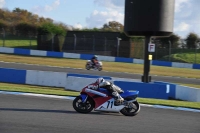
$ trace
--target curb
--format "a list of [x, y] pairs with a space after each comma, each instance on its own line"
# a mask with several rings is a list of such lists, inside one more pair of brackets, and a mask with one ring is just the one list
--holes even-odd
[[[30, 93], [18, 92], [2, 91], [0, 91], [0, 94], [4, 94], [17, 95], [29, 96], [42, 97], [48, 98], [63, 99], [70, 100], [74, 100], [75, 97], [69, 96], [61, 96], [53, 95], [37, 94]], [[187, 108], [179, 107], [166, 106], [158, 105], [141, 104], [140, 104], [141, 106], [146, 107], [158, 108], [163, 109], [169, 109], [173, 110], [186, 111], [200, 113], [200, 110], [196, 109]]]

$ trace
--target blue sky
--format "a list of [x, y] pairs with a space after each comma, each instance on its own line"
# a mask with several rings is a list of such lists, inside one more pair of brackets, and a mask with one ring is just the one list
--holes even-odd
[[[123, 24], [124, 18], [124, 0], [0, 0], [0, 8], [5, 8], [11, 10], [17, 7], [24, 9], [44, 17], [48, 17], [58, 22], [60, 22], [79, 28], [87, 27], [89, 28], [96, 27], [100, 27], [104, 24], [110, 21], [117, 21]], [[200, 0], [176, 0], [176, 7], [174, 25], [174, 32], [180, 36], [184, 38], [191, 32], [196, 32], [200, 37], [200, 15], [199, 10]]]

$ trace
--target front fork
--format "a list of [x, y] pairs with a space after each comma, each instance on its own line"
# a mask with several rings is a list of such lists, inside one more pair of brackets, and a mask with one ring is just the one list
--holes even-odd
[[81, 94], [80, 96], [82, 99], [82, 103], [85, 103], [87, 101], [88, 95], [84, 94]]

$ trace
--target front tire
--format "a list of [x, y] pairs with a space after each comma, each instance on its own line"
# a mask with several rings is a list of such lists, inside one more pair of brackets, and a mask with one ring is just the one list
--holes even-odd
[[101, 70], [103, 69], [101, 65], [98, 69], [99, 71], [103, 71]]
[[[140, 106], [138, 102], [136, 101], [132, 103], [130, 103], [134, 106], [131, 108], [125, 107], [120, 111], [123, 115], [128, 116], [134, 116], [138, 114], [140, 110]], [[133, 113], [132, 111], [133, 109]]]
[[79, 96], [75, 98], [73, 102], [73, 107], [77, 112], [82, 113], [89, 113], [93, 110], [94, 106], [93, 101], [89, 98], [86, 99], [88, 100], [84, 103], [82, 103], [82, 98]]
[[89, 70], [90, 70], [90, 65], [88, 64], [86, 64], [86, 69]]

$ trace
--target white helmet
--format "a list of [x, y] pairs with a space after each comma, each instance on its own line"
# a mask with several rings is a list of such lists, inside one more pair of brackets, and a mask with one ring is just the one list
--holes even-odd
[[99, 84], [98, 85], [103, 82], [104, 82], [106, 81], [102, 78], [98, 78], [95, 83]]

